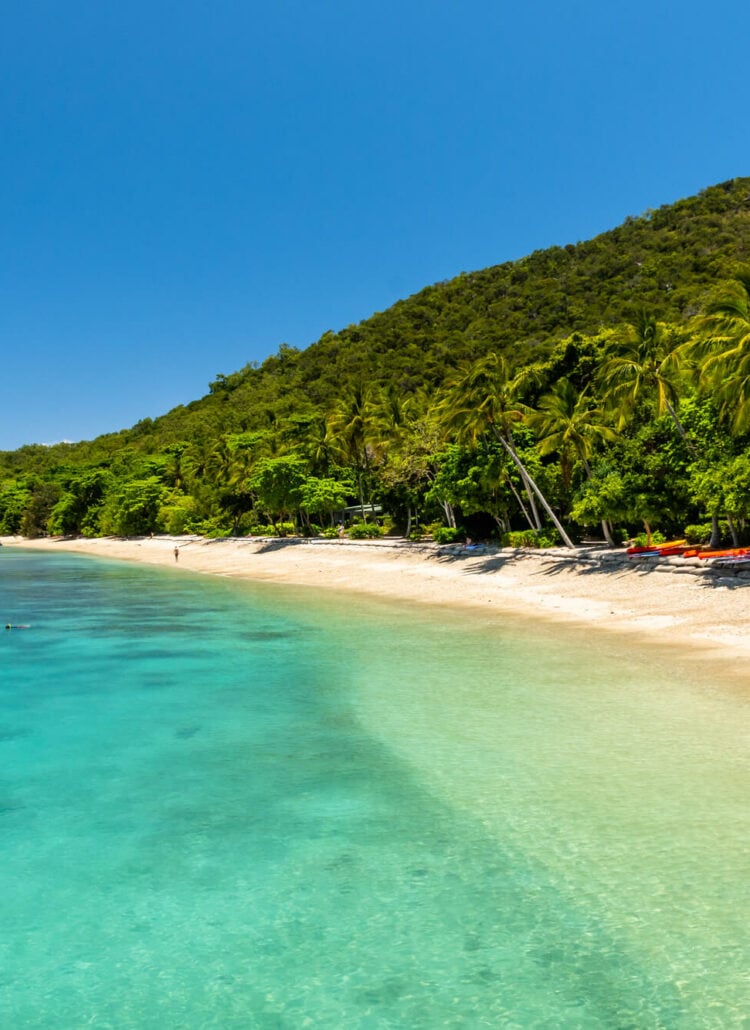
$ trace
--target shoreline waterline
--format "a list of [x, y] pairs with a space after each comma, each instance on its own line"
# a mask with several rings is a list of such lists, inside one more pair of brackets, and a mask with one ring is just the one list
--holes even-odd
[[50, 552], [67, 551], [91, 557], [170, 567], [177, 573], [187, 571], [219, 577], [311, 588], [333, 594], [354, 594], [423, 606], [475, 612], [489, 625], [507, 618], [566, 625], [627, 638], [674, 653], [676, 658], [717, 663], [727, 677], [743, 685], [748, 682], [735, 662], [750, 655], [750, 582], [736, 580], [734, 584], [695, 575], [666, 574], [639, 566], [591, 564], [578, 565], [557, 553], [480, 549], [478, 553], [388, 541], [316, 541], [158, 536], [151, 538], [48, 538], [32, 540], [16, 537], [0, 537], [3, 545]]

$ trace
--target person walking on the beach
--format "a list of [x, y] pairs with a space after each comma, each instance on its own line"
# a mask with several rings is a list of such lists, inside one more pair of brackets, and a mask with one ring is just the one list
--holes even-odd
[[175, 546], [174, 551], [174, 557], [176, 563], [179, 559], [179, 548]]

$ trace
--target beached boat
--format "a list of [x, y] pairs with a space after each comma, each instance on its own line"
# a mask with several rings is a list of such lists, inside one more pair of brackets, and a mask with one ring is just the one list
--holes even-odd
[[723, 567], [733, 567], [737, 566], [750, 565], [750, 553], [735, 555], [720, 557], [709, 559], [712, 565]]
[[705, 550], [698, 552], [697, 556], [702, 559], [741, 557], [750, 554], [750, 550], [746, 546], [741, 548], [731, 548], [725, 549]]
[[629, 557], [651, 557], [679, 555], [690, 548], [690, 546], [685, 539], [646, 546], [631, 547], [626, 550]]

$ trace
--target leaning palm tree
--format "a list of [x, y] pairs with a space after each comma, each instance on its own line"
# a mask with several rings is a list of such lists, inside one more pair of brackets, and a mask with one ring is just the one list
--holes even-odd
[[710, 389], [719, 406], [721, 414], [728, 420], [733, 432], [739, 435], [750, 427], [750, 266], [741, 266], [733, 279], [707, 307], [705, 315], [699, 320], [696, 350], [701, 360], [701, 385]]
[[533, 376], [533, 372], [527, 368], [514, 374], [503, 356], [491, 352], [473, 364], [463, 367], [449, 384], [439, 407], [439, 414], [445, 430], [451, 432], [458, 440], [475, 445], [481, 437], [491, 435], [500, 443], [517, 468], [531, 500], [535, 497], [544, 507], [567, 547], [574, 548], [573, 543], [518, 454], [512, 427], [524, 420], [529, 410], [520, 401], [521, 392]]
[[690, 453], [694, 455], [696, 451], [677, 414], [680, 390], [691, 367], [688, 357], [688, 349], [683, 343], [675, 343], [651, 314], [642, 310], [629, 328], [629, 335], [615, 343], [612, 355], [604, 362], [600, 374], [600, 380], [606, 405], [618, 414], [621, 429], [638, 402], [644, 398], [655, 398], [658, 417], [668, 413]]
[[[556, 383], [549, 392], [540, 399], [536, 410], [528, 416], [528, 422], [538, 435], [538, 450], [543, 455], [557, 453], [560, 458], [563, 481], [569, 486], [575, 459], [579, 459], [590, 482], [594, 478], [590, 463], [596, 444], [617, 440], [617, 433], [606, 421], [601, 406], [590, 399], [586, 389], [578, 393], [568, 379], [564, 378]], [[615, 546], [607, 520], [602, 518], [601, 525], [605, 539], [609, 546]]]

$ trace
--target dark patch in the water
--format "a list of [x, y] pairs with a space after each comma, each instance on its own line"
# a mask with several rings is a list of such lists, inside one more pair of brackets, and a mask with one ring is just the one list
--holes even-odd
[[242, 633], [244, 639], [255, 641], [263, 641], [279, 639], [289, 639], [294, 635], [288, 631], [272, 630], [259, 630]]
[[362, 1004], [373, 1005], [395, 1003], [409, 988], [404, 981], [394, 976], [378, 984], [372, 985], [360, 991], [358, 1001]]
[[190, 739], [200, 732], [201, 726], [188, 726], [186, 727], [178, 728], [175, 732], [175, 737], [182, 739]]
[[24, 727], [20, 728], [14, 728], [0, 727], [0, 743], [3, 742], [15, 740], [29, 736], [31, 732], [28, 728]]
[[4, 799], [0, 798], [0, 815], [9, 814], [20, 810], [24, 808], [23, 803], [9, 799]]

